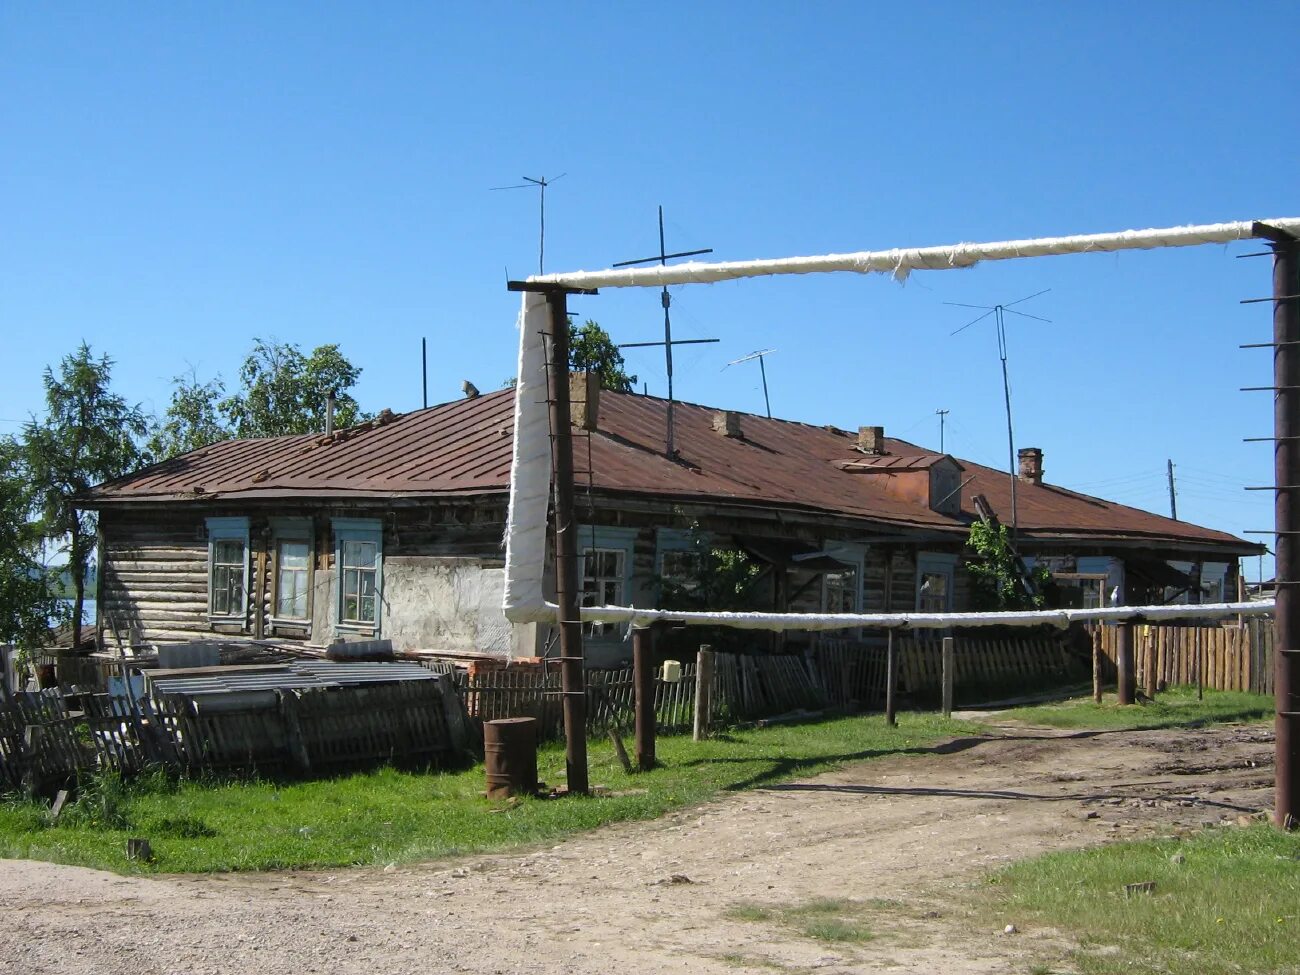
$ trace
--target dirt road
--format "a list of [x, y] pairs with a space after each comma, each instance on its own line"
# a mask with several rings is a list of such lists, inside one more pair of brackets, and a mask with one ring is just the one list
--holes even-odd
[[[993, 736], [952, 741], [929, 754], [875, 761], [805, 781], [735, 795], [661, 820], [606, 828], [545, 849], [401, 868], [139, 879], [27, 861], [0, 861], [1, 971], [8, 973], [314, 973], [592, 973], [626, 975], [816, 969], [825, 972], [1021, 972], [1064, 953], [1062, 937], [1012, 918], [976, 920], [964, 905], [967, 885], [1001, 863], [1049, 850], [1171, 832], [1256, 812], [1270, 803], [1271, 731], [1262, 727], [1092, 734], [1003, 727]], [[727, 912], [742, 902], [789, 908], [819, 897], [864, 901], [875, 940], [850, 947], [809, 939], [779, 921], [733, 919]], [[1021, 934], [1002, 934], [1006, 922], [1019, 923]]]

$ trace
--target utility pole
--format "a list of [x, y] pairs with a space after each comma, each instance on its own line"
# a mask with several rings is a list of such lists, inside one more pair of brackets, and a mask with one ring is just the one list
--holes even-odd
[[950, 410], [944, 409], [939, 409], [935, 411], [940, 419], [940, 454], [945, 453], [944, 446], [944, 431], [946, 415], [950, 414]]
[[[645, 347], [663, 345], [665, 352], [668, 394], [666, 423], [665, 452], [669, 459], [675, 455], [674, 436], [674, 398], [672, 349], [674, 345], [716, 343], [718, 339], [672, 340], [670, 312], [671, 296], [666, 285], [661, 290], [661, 302], [664, 313], [664, 340], [660, 342], [649, 342], [620, 344], [618, 348]], [[663, 206], [658, 207], [659, 253], [650, 257], [621, 262], [611, 265], [617, 268], [657, 262], [663, 267], [669, 259], [713, 253], [711, 248], [666, 254], [663, 215]]]
[[1167, 468], [1169, 499], [1170, 503], [1171, 519], [1177, 520], [1176, 495], [1174, 472], [1174, 465], [1171, 458], [1167, 460]]

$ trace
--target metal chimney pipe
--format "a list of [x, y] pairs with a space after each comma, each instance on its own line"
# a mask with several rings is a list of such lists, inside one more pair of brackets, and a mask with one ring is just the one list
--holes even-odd
[[326, 407], [326, 411], [325, 436], [333, 435], [334, 427], [334, 422], [336, 403], [336, 391], [332, 390], [327, 394]]

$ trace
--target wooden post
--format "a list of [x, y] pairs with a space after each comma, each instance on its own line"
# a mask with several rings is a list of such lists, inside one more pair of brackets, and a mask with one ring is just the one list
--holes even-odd
[[885, 711], [887, 724], [892, 727], [897, 726], [896, 707], [897, 662], [894, 635], [894, 630], [890, 628], [887, 632], [886, 676], [886, 692]]
[[1158, 689], [1157, 658], [1155, 647], [1154, 628], [1148, 624], [1143, 626], [1144, 666], [1145, 692], [1148, 697], [1154, 699]]
[[625, 772], [632, 773], [633, 767], [628, 755], [620, 734], [616, 727], [611, 726], [608, 730], [608, 735], [614, 748], [617, 757]]
[[955, 675], [955, 654], [954, 637], [947, 636], [942, 639], [941, 659], [942, 669], [942, 713], [945, 718], [950, 718], [953, 706]]
[[1201, 627], [1195, 625], [1192, 629], [1193, 633], [1197, 686], [1197, 693], [1198, 701], [1203, 700], [1204, 684], [1204, 667], [1203, 644]]
[[267, 538], [263, 535], [258, 539], [255, 560], [255, 566], [254, 570], [256, 575], [254, 587], [253, 628], [254, 639], [261, 640], [265, 638], [265, 606], [267, 591], [267, 575], [268, 567]]
[[1094, 628], [1092, 644], [1092, 661], [1093, 695], [1094, 703], [1101, 704], [1103, 697], [1102, 663], [1103, 659], [1103, 632], [1102, 625], [1099, 621]]
[[706, 737], [708, 732], [711, 704], [711, 687], [713, 671], [713, 657], [711, 649], [708, 645], [701, 645], [697, 658], [693, 737], [696, 742]]
[[634, 728], [634, 748], [637, 768], [641, 771], [648, 771], [654, 768], [656, 761], [656, 721], [655, 700], [656, 686], [653, 663], [653, 628], [637, 628], [633, 630]]

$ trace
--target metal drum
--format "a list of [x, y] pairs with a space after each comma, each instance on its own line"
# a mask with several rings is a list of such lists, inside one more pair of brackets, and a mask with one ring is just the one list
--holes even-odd
[[502, 798], [514, 795], [534, 795], [538, 788], [536, 719], [531, 717], [516, 717], [489, 721], [484, 724], [484, 744], [487, 798]]

